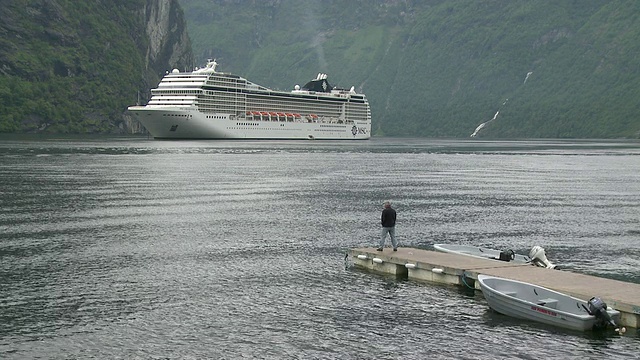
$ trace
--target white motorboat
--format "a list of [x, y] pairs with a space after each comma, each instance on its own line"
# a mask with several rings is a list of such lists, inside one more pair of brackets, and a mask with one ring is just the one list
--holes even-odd
[[616, 328], [620, 317], [620, 312], [609, 307], [599, 297], [594, 297], [587, 301], [536, 285], [524, 282], [479, 274], [478, 278], [479, 284], [485, 298], [491, 308], [499, 313], [517, 318], [535, 321], [546, 324], [579, 331], [585, 331], [610, 325]]
[[452, 253], [486, 259], [500, 260], [503, 261], [534, 265], [547, 268], [554, 269], [556, 266], [547, 259], [544, 249], [539, 246], [534, 246], [531, 250], [528, 256], [517, 254], [511, 250], [506, 250], [502, 251], [493, 249], [468, 245], [444, 244], [434, 244], [434, 249], [441, 252]]

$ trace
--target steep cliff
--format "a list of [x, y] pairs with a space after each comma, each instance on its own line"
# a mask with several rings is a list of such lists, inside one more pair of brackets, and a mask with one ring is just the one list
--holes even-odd
[[55, 0], [34, 0], [28, 1], [8, 0], [0, 8], [0, 132], [103, 133], [123, 133], [137, 130], [137, 126], [124, 114], [126, 107], [148, 97], [148, 89], [157, 83], [164, 72], [172, 68], [192, 68], [193, 58], [182, 10], [176, 0], [93, 0], [77, 1]]
[[[146, 103], [151, 96], [150, 89], [156, 86], [165, 72], [175, 68], [186, 70], [194, 67], [194, 61], [191, 46], [182, 10], [176, 0], [147, 0], [145, 7], [138, 12], [138, 16], [143, 22], [147, 42], [138, 43], [140, 53], [144, 55], [144, 68], [140, 70], [143, 81], [138, 85], [139, 95], [135, 103]], [[126, 112], [123, 116], [128, 132], [140, 133], [147, 131]]]
[[[142, 14], [145, 26], [145, 33], [148, 39], [148, 45], [143, 49], [145, 56], [145, 68], [153, 70], [157, 76], [162, 76], [166, 70], [170, 70], [174, 68], [189, 69], [193, 68], [194, 63], [190, 40], [187, 32], [186, 25], [181, 8], [176, 0], [148, 0]], [[159, 77], [151, 79], [150, 85], [155, 86], [159, 80]]]

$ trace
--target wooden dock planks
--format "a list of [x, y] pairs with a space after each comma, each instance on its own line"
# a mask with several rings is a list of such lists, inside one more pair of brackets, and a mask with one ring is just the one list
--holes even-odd
[[409, 279], [459, 285], [474, 283], [478, 274], [484, 274], [531, 283], [587, 300], [594, 296], [598, 296], [610, 306], [621, 312], [621, 322], [623, 326], [638, 328], [640, 323], [640, 284], [631, 283], [561, 270], [555, 270], [526, 265], [500, 261], [412, 248], [400, 248], [395, 252], [388, 248], [381, 252], [373, 248], [357, 248], [349, 251], [355, 266], [377, 272], [391, 274]]

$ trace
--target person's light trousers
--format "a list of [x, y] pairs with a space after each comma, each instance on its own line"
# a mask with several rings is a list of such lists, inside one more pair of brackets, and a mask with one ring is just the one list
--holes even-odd
[[396, 249], [397, 247], [397, 241], [395, 235], [395, 227], [382, 227], [382, 230], [380, 244], [379, 248], [383, 248], [386, 240], [387, 234], [389, 234], [393, 248]]

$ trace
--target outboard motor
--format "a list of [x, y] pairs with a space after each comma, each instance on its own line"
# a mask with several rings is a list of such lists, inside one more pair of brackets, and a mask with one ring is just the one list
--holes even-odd
[[554, 269], [556, 266], [549, 261], [546, 256], [544, 248], [536, 245], [531, 250], [528, 257], [532, 260], [530, 261], [537, 266], [552, 269]]
[[617, 328], [617, 324], [615, 322], [610, 316], [608, 312], [606, 311], [607, 307], [606, 303], [601, 299], [597, 297], [592, 297], [588, 302], [588, 311], [590, 315], [594, 315], [599, 322], [599, 327], [603, 327], [609, 324], [616, 328]]

